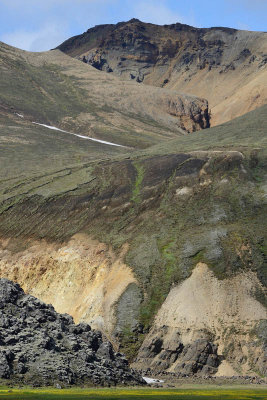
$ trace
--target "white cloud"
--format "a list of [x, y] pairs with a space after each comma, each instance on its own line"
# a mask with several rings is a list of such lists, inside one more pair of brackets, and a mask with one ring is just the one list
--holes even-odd
[[168, 6], [165, 0], [147, 0], [145, 1], [139, 1], [133, 5], [133, 9], [135, 17], [145, 22], [149, 22], [161, 25], [166, 24], [170, 24], [178, 22], [185, 23], [185, 18], [179, 14], [174, 12]]
[[2, 35], [1, 40], [6, 43], [18, 48], [30, 51], [44, 51], [48, 50], [57, 46], [61, 43], [68, 38], [68, 34], [65, 28], [62, 24], [54, 23], [47, 23], [38, 30], [32, 31], [16, 31]]
[[[101, 21], [108, 15], [109, 5], [116, 4], [118, 0], [21, 0], [0, 0], [0, 16], [8, 16], [10, 23], [5, 24], [0, 27], [2, 32], [0, 36], [0, 40], [6, 43], [19, 48], [30, 51], [44, 51], [55, 47], [74, 34], [81, 33], [83, 29], [87, 29], [91, 26], [95, 25], [95, 21]], [[74, 27], [78, 27], [76, 33]]]

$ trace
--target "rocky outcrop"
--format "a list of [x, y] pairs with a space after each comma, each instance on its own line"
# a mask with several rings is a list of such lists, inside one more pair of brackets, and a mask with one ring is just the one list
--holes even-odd
[[117, 256], [108, 245], [91, 239], [88, 235], [77, 234], [68, 241], [60, 245], [44, 241], [29, 241], [27, 248], [14, 254], [3, 249], [9, 246], [12, 241], [0, 241], [0, 276], [4, 276], [20, 284], [25, 291], [47, 303], [52, 303], [57, 312], [70, 314], [76, 323], [86, 322], [94, 329], [100, 330], [111, 339], [115, 324], [119, 333], [129, 323], [132, 328], [137, 324], [138, 314], [141, 298], [140, 289], [132, 271], [123, 260], [129, 246], [125, 246]]
[[115, 352], [110, 342], [104, 340], [100, 331], [95, 331], [87, 324], [83, 323], [75, 325], [71, 316], [64, 314], [58, 314], [51, 305], [47, 305], [36, 298], [25, 294], [19, 285], [5, 279], [0, 279], [0, 378], [36, 385], [63, 384], [76, 384], [80, 383], [97, 385], [138, 384], [144, 383], [140, 376], [128, 367], [128, 363], [123, 355]]
[[253, 273], [243, 273], [220, 282], [213, 274], [205, 264], [199, 263], [195, 268], [191, 276], [180, 285], [173, 287], [158, 313], [153, 326], [142, 345], [134, 365], [142, 369], [148, 368], [161, 372], [165, 371], [185, 375], [197, 374], [206, 375], [220, 373], [221, 361], [226, 360], [231, 364], [231, 374], [254, 374], [258, 371], [262, 376], [266, 375], [267, 370], [266, 347], [266, 309], [251, 294], [256, 290], [260, 290], [260, 284]]
[[170, 371], [178, 375], [192, 375], [196, 374], [207, 375], [212, 375], [216, 373], [221, 360], [217, 353], [218, 350], [217, 345], [204, 339], [198, 339], [189, 344], [185, 345], [180, 341], [178, 340], [171, 343], [169, 342], [166, 348], [164, 348], [164, 335], [162, 338], [158, 337], [151, 342], [148, 347], [143, 346], [140, 353], [141, 357], [137, 357], [136, 364], [138, 366], [138, 361], [143, 360], [143, 368], [147, 367], [151, 370], [161, 373], [170, 369]]
[[147, 84], [175, 89], [184, 93], [206, 98], [209, 102], [212, 114], [211, 123], [215, 125], [232, 119], [266, 103], [267, 95], [265, 83], [266, 77], [267, 33], [242, 31], [222, 27], [205, 29], [200, 29], [178, 23], [170, 25], [159, 26], [152, 24], [147, 24], [135, 19], [115, 25], [102, 25], [94, 27], [83, 34], [70, 39], [59, 46], [60, 50], [100, 70], [117, 75], [125, 79]]

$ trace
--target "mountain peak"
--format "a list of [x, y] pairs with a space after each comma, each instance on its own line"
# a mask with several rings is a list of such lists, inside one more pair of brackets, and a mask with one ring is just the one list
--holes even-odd
[[128, 23], [130, 23], [143, 22], [141, 21], [140, 20], [136, 18], [133, 18], [129, 20]]

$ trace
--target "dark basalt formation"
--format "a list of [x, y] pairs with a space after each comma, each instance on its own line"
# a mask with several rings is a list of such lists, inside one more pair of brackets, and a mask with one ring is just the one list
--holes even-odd
[[156, 371], [160, 373], [167, 370], [174, 365], [173, 372], [180, 376], [190, 376], [196, 374], [204, 376], [215, 374], [221, 362], [221, 357], [217, 354], [218, 346], [206, 339], [198, 339], [189, 344], [185, 345], [179, 340], [168, 344], [168, 348], [164, 348], [164, 344], [162, 338], [155, 338], [152, 342], [139, 353], [139, 356], [136, 361], [140, 361], [141, 360], [144, 365], [144, 359], [146, 365], [150, 367], [150, 370]]
[[144, 383], [141, 377], [135, 372], [129, 368], [126, 358], [121, 354], [114, 351], [110, 342], [104, 340], [100, 332], [92, 330], [90, 326], [84, 323], [75, 325], [71, 316], [57, 313], [52, 306], [44, 303], [32, 296], [26, 295], [19, 285], [5, 279], [0, 279], [0, 378], [7, 379], [17, 382], [29, 383], [34, 385], [65, 384], [90, 384], [107, 386], [119, 384], [140, 384]]
[[[223, 41], [224, 35], [233, 35], [236, 31], [235, 29], [225, 28], [221, 28], [199, 29], [191, 26], [178, 23], [170, 25], [159, 26], [145, 23], [137, 19], [133, 19], [127, 22], [121, 22], [115, 25], [99, 25], [87, 30], [84, 34], [70, 38], [63, 43], [57, 48], [68, 54], [76, 57], [98, 69], [108, 72], [114, 72], [119, 75], [127, 71], [128, 76], [140, 83], [151, 72], [150, 68], [159, 62], [162, 66], [170, 63], [170, 60], [178, 57], [179, 67], [191, 65], [193, 61], [198, 60], [199, 69], [204, 68], [207, 64], [212, 67], [219, 63], [224, 50], [225, 42]], [[204, 36], [208, 33], [212, 34], [214, 32], [221, 36], [222, 39], [207, 40]], [[246, 54], [247, 57], [252, 54]]]
[[[197, 28], [179, 23], [161, 26], [142, 22], [136, 19], [125, 22], [121, 22], [117, 24], [101, 25], [91, 28], [82, 34], [68, 39], [57, 48], [62, 51], [87, 63], [100, 70], [117, 74], [129, 79], [135, 80], [140, 83], [145, 82], [159, 86], [168, 85], [173, 75], [185, 74], [190, 69], [192, 74], [204, 69], [218, 69], [219, 73], [224, 73], [231, 69], [235, 69], [246, 60], [250, 63], [258, 62], [263, 63], [267, 55], [261, 55], [260, 59], [253, 55], [250, 49], [244, 47], [245, 41], [243, 37], [252, 38], [255, 33], [242, 32], [235, 29], [221, 27], [205, 28]], [[232, 54], [230, 60], [228, 52], [229, 45], [232, 49]], [[146, 81], [151, 74], [156, 76], [151, 81]], [[155, 75], [155, 68], [161, 73]]]
[[197, 28], [179, 23], [161, 26], [134, 19], [114, 25], [102, 25], [89, 29], [85, 33], [71, 38], [60, 45], [58, 49], [71, 56], [102, 71], [116, 75], [123, 79], [158, 87], [206, 99], [209, 105], [211, 126], [219, 125], [265, 104], [266, 100], [266, 92], [264, 86], [266, 74], [267, 34], [263, 32], [252, 32], [220, 27], [206, 28]]

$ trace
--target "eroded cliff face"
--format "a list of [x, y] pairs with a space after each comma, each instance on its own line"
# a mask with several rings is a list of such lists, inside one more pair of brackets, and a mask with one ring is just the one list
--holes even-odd
[[115, 74], [125, 79], [147, 84], [175, 89], [188, 94], [206, 98], [209, 102], [211, 109], [211, 122], [213, 126], [232, 119], [266, 103], [267, 99], [266, 76], [267, 33], [240, 31], [234, 29], [222, 28], [198, 29], [187, 25], [177, 24], [160, 26], [149, 24], [133, 19], [133, 20], [115, 25], [101, 25], [91, 29], [84, 33], [68, 40], [58, 47], [62, 51], [87, 63], [100, 70]]
[[262, 174], [256, 152], [245, 155], [238, 151], [198, 151], [200, 152], [131, 157], [93, 163], [68, 169], [68, 180], [64, 174], [44, 176], [11, 182], [8, 191], [5, 186], [0, 218], [1, 236], [0, 275], [19, 282], [26, 291], [54, 305], [57, 311], [70, 313], [77, 321], [86, 321], [101, 329], [133, 360], [141, 346], [136, 363], [143, 369], [147, 364], [158, 370], [166, 370], [184, 373], [217, 373], [220, 368], [231, 368], [239, 373], [264, 373], [265, 367], [262, 357], [264, 349], [264, 288], [266, 284], [263, 241], [266, 230], [262, 216], [264, 212], [264, 182], [261, 175], [254, 176], [256, 165], [258, 174]]
[[[52, 303], [58, 313], [68, 313], [73, 316], [76, 323], [87, 322], [95, 329], [99, 329], [111, 338], [116, 322], [115, 310], [118, 300], [130, 285], [138, 285], [133, 272], [124, 262], [124, 256], [127, 250], [127, 245], [122, 248], [120, 253], [116, 255], [109, 246], [92, 239], [86, 234], [76, 234], [68, 241], [61, 244], [49, 243], [44, 240], [27, 240], [25, 244], [26, 249], [16, 253], [12, 253], [12, 247], [16, 246], [16, 240], [8, 239], [1, 241], [0, 260], [0, 275], [19, 283], [25, 291], [39, 298], [46, 303]], [[132, 317], [132, 325], [136, 325], [136, 321]]]
[[135, 365], [140, 368], [150, 368], [161, 372], [166, 371], [189, 375], [194, 373], [226, 375], [239, 374], [253, 374], [257, 369], [262, 375], [266, 375], [266, 356], [261, 342], [256, 335], [259, 324], [267, 317], [266, 308], [253, 297], [252, 293], [258, 290], [263, 290], [262, 285], [255, 274], [251, 272], [244, 272], [228, 279], [218, 280], [206, 264], [198, 263], [194, 269], [191, 276], [180, 285], [172, 288], [156, 317], [152, 328], [141, 347]]
[[[235, 375], [266, 374], [266, 351], [260, 336], [264, 331], [264, 321], [267, 317], [266, 308], [252, 295], [265, 289], [254, 272], [243, 272], [229, 279], [218, 280], [206, 264], [198, 263], [193, 270], [192, 275], [178, 286], [173, 287], [157, 314], [154, 322], [141, 347], [133, 365], [136, 369], [172, 372], [183, 375], [198, 374]], [[119, 349], [118, 335], [126, 329], [135, 330], [138, 326], [139, 311], [142, 300], [142, 292], [137, 280], [134, 276], [132, 269], [123, 262], [127, 247], [117, 257], [109, 247], [94, 240], [83, 234], [77, 234], [63, 245], [49, 244], [44, 241], [27, 241], [27, 249], [14, 254], [11, 247], [17, 244], [12, 240], [1, 241], [0, 262], [0, 276], [19, 283], [27, 293], [38, 297], [43, 301], [54, 306], [57, 312], [68, 313], [73, 316], [76, 323], [87, 322], [95, 329], [101, 330], [113, 343]]]

